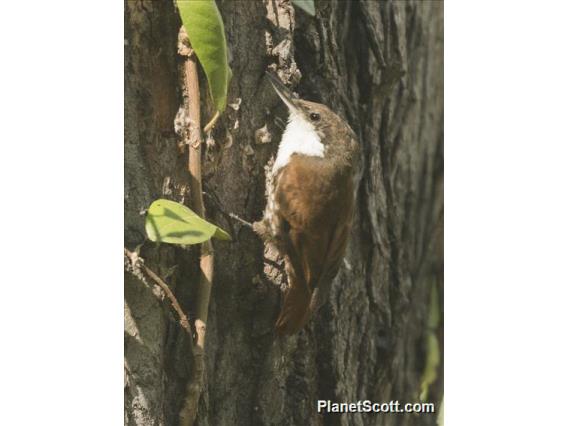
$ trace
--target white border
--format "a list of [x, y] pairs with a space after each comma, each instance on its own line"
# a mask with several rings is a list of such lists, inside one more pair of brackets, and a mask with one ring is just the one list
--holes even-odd
[[445, 419], [447, 425], [549, 425], [565, 423], [566, 385], [568, 381], [567, 315], [568, 291], [568, 136], [567, 132], [568, 64], [566, 52], [568, 7], [562, 2], [495, 1], [491, 2], [445, 2], [445, 201], [445, 266]]
[[[445, 416], [447, 425], [560, 424], [564, 419], [568, 352], [566, 342], [568, 283], [566, 268], [568, 237], [567, 63], [568, 7], [563, 2], [445, 2], [446, 171]], [[3, 424], [113, 425], [123, 422], [122, 326], [122, 233], [123, 3], [113, 1], [96, 3], [58, 0], [53, 2], [8, 2], [2, 7], [0, 96], [2, 121], [0, 151], [2, 269], [0, 307], [2, 350], [0, 397]]]
[[1, 118], [0, 166], [1, 198], [0, 216], [1, 268], [0, 320], [2, 341], [0, 381], [1, 423], [8, 425], [117, 425], [123, 422], [123, 242], [123, 2], [58, 1], [8, 2], [2, 5], [0, 86]]

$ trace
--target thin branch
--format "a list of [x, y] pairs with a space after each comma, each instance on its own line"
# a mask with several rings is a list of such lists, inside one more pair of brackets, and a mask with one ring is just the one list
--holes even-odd
[[203, 196], [204, 195], [209, 198], [214, 205], [215, 203], [215, 208], [223, 215], [238, 222], [254, 231], [254, 224], [243, 219], [239, 216], [234, 213], [225, 211], [217, 197], [214, 193], [203, 192]]
[[132, 267], [132, 271], [138, 278], [138, 275], [136, 271], [141, 270], [147, 275], [163, 290], [170, 301], [174, 310], [175, 310], [179, 317], [180, 325], [186, 330], [191, 338], [192, 334], [190, 324], [177, 299], [167, 284], [154, 272], [143, 263], [143, 259], [139, 257], [136, 252], [132, 252], [125, 248], [124, 249], [124, 254], [129, 260]]
[[[194, 325], [196, 333], [196, 337], [192, 350], [193, 366], [191, 376], [187, 385], [185, 401], [179, 415], [181, 426], [189, 426], [193, 424], [196, 418], [199, 399], [203, 388], [205, 367], [204, 356], [206, 328], [210, 296], [213, 277], [214, 260], [212, 244], [209, 240], [201, 244], [200, 275], [197, 292], [196, 305], [196, 319]], [[186, 57], [184, 65], [184, 85], [186, 92], [185, 99], [187, 103], [186, 107], [189, 119], [189, 128], [186, 134], [186, 143], [189, 147], [188, 169], [190, 177], [190, 185], [191, 205], [194, 211], [201, 217], [205, 219], [205, 212], [202, 191], [201, 155], [202, 135], [201, 137], [200, 95], [196, 55], [191, 54]], [[181, 46], [190, 46], [187, 35], [182, 27], [178, 38], [181, 53]]]
[[237, 215], [233, 213], [228, 213], [228, 216], [233, 219], [239, 222], [243, 225], [250, 228], [250, 229], [254, 230], [254, 225], [251, 223], [241, 218]]

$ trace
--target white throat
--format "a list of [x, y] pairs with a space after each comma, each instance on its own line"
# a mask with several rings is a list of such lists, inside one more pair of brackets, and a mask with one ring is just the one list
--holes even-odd
[[294, 154], [301, 154], [309, 156], [324, 157], [324, 145], [322, 144], [319, 136], [311, 123], [304, 119], [301, 115], [290, 112], [290, 114], [287, 126], [282, 136], [277, 155], [273, 168], [274, 172], [283, 167], [290, 161], [290, 157]]

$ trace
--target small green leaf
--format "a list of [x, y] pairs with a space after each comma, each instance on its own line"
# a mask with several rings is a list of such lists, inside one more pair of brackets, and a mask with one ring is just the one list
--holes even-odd
[[303, 10], [307, 13], [312, 16], [315, 16], [316, 12], [315, 7], [314, 0], [292, 0], [293, 4], [297, 6]]
[[220, 228], [204, 220], [186, 206], [169, 200], [160, 199], [153, 202], [150, 206], [146, 215], [145, 228], [149, 239], [156, 242], [160, 242], [185, 245], [198, 244], [208, 240], [212, 237], [224, 240], [231, 240], [230, 235]]
[[426, 347], [427, 351], [425, 368], [422, 375], [421, 382], [420, 400], [423, 401], [427, 400], [430, 386], [436, 381], [438, 374], [438, 368], [441, 360], [438, 338], [433, 332], [428, 332], [427, 336]]
[[213, 102], [219, 111], [223, 112], [226, 106], [228, 86], [230, 79], [230, 69], [228, 65], [226, 40], [222, 18], [214, 0], [177, 0], [180, 16], [189, 38], [192, 47], [206, 74]]
[[441, 359], [440, 345], [437, 336], [434, 331], [438, 328], [440, 321], [440, 310], [437, 287], [433, 283], [431, 290], [429, 311], [427, 325], [428, 323], [428, 328], [426, 338], [426, 358], [425, 367], [422, 375], [421, 382], [420, 400], [423, 401], [427, 400], [430, 386], [435, 382], [438, 376], [438, 371]]

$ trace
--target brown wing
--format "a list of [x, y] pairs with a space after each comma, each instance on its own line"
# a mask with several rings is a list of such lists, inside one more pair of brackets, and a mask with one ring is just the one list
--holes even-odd
[[318, 159], [294, 156], [279, 176], [277, 191], [278, 215], [282, 224], [281, 236], [289, 285], [284, 297], [284, 303], [276, 327], [278, 334], [293, 334], [305, 325], [314, 310], [326, 300], [330, 285], [341, 264], [347, 243], [353, 207], [352, 184], [351, 179], [333, 179], [317, 167], [322, 167]]
[[322, 269], [322, 273], [318, 282], [314, 289], [310, 303], [310, 311], [313, 313], [323, 305], [328, 299], [329, 291], [333, 280], [337, 274], [343, 260], [351, 228], [351, 218], [348, 224], [337, 228], [333, 235], [333, 239], [329, 246], [324, 267]]

